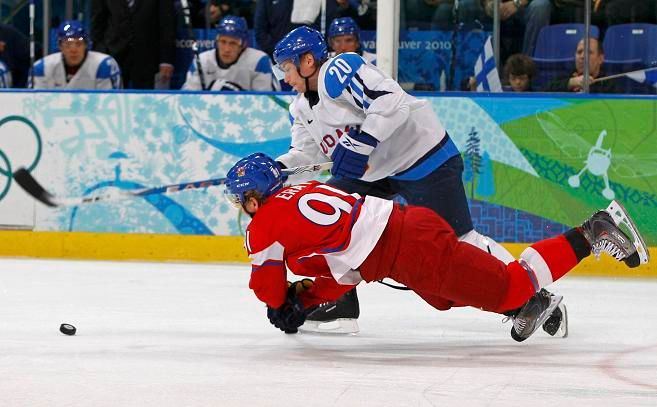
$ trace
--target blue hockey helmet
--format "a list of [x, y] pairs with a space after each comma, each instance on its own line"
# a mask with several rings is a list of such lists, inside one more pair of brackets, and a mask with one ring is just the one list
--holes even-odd
[[[328, 58], [327, 44], [322, 34], [316, 30], [306, 26], [301, 26], [291, 31], [278, 42], [275, 47], [273, 53], [273, 58], [280, 73], [280, 66], [283, 62], [292, 61], [298, 68], [299, 64], [299, 56], [310, 52], [318, 63], [323, 61]], [[282, 79], [279, 73], [277, 72], [278, 79]]]
[[354, 19], [350, 17], [335, 18], [331, 23], [328, 32], [328, 38], [329, 40], [336, 36], [349, 35], [354, 35], [358, 39], [360, 39], [360, 28]]
[[267, 198], [283, 187], [283, 177], [278, 164], [270, 157], [262, 153], [254, 153], [238, 161], [228, 172], [225, 184], [225, 194], [227, 198], [234, 206], [239, 207], [245, 202], [244, 194], [249, 191], [256, 191], [262, 194], [262, 198]]
[[231, 15], [226, 15], [220, 22], [217, 27], [217, 35], [223, 35], [238, 38], [242, 40], [242, 44], [245, 45], [248, 39], [248, 27], [247, 22], [245, 18]]
[[70, 40], [81, 40], [88, 41], [88, 36], [84, 27], [80, 21], [74, 20], [67, 20], [60, 24], [57, 30], [57, 38], [58, 42]]

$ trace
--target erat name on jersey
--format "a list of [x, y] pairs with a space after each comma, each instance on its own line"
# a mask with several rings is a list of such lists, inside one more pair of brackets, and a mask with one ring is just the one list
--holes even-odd
[[285, 188], [285, 189], [274, 196], [276, 198], [280, 198], [285, 200], [289, 200], [293, 198], [296, 194], [304, 189], [310, 185], [312, 184], [308, 182], [304, 182], [306, 183], [302, 183]]

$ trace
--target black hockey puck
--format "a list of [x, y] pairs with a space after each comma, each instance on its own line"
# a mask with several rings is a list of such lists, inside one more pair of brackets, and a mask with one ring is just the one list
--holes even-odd
[[76, 329], [73, 325], [64, 323], [60, 325], [60, 332], [66, 335], [73, 336], [71, 335], [75, 335], [76, 331]]

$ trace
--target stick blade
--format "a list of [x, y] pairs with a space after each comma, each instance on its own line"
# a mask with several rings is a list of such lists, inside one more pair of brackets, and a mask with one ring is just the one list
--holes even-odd
[[21, 167], [13, 173], [13, 177], [22, 189], [34, 198], [48, 206], [53, 207], [57, 207], [58, 205], [54, 199], [55, 197], [43, 188], [27, 169]]

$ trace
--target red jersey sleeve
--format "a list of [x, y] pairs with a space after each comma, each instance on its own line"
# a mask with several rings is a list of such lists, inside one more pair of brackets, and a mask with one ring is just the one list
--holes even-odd
[[258, 298], [272, 308], [278, 308], [285, 303], [287, 290], [287, 273], [284, 261], [284, 248], [279, 242], [258, 239], [259, 235], [251, 235], [250, 230], [252, 225], [250, 225], [245, 236], [245, 243], [248, 253], [251, 258], [252, 267], [249, 286], [255, 293]]

